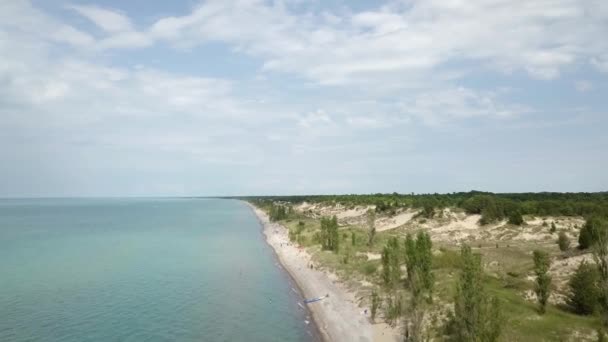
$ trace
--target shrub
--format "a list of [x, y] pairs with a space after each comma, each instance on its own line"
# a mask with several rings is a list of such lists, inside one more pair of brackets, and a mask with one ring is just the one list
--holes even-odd
[[375, 273], [377, 269], [377, 264], [373, 262], [366, 262], [363, 266], [363, 273], [367, 275], [371, 275]]
[[550, 231], [551, 233], [555, 233], [556, 231], [556, 227], [555, 222], [552, 222], [551, 225]]
[[588, 219], [583, 227], [580, 232], [579, 237], [579, 249], [586, 249], [592, 246], [596, 242], [599, 235], [603, 233], [606, 228], [606, 225], [604, 220], [597, 216], [593, 216]]
[[442, 249], [440, 254], [434, 255], [432, 265], [434, 269], [451, 268], [460, 268], [461, 264], [460, 255], [457, 251]]
[[513, 211], [509, 216], [508, 224], [517, 225], [519, 226], [523, 224], [524, 222], [523, 218], [520, 212], [518, 211]]
[[591, 229], [586, 225], [579, 231], [578, 245], [579, 249], [586, 249], [590, 247], [591, 247], [593, 238], [592, 235]]
[[298, 235], [298, 245], [303, 246], [305, 245], [308, 240], [307, 238], [306, 240], [306, 236], [302, 235]]
[[568, 283], [570, 291], [568, 297], [568, 303], [576, 313], [585, 315], [592, 314], [595, 310], [598, 303], [599, 295], [599, 290], [598, 286], [599, 276], [596, 267], [583, 261], [572, 276]]
[[376, 316], [377, 310], [380, 303], [379, 297], [376, 291], [374, 291], [376, 290], [372, 291], [371, 300], [371, 317], [372, 321], [374, 321]]
[[393, 326], [397, 323], [398, 319], [402, 314], [403, 309], [402, 300], [400, 296], [396, 296], [396, 298], [389, 296], [386, 301], [385, 312], [385, 317], [389, 325]]
[[[374, 239], [376, 232], [375, 224], [376, 216], [375, 211], [368, 209], [367, 213], [366, 214], [366, 218], [368, 230], [368, 246], [372, 247], [374, 240]], [[378, 208], [377, 206], [376, 209]]]
[[558, 243], [557, 241], [560, 250], [563, 251], [565, 251], [569, 249], [570, 245], [570, 241], [565, 232], [560, 232], [558, 238]]

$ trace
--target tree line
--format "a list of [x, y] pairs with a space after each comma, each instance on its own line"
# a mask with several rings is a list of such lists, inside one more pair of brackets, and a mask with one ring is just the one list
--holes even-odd
[[608, 192], [586, 193], [556, 193], [552, 192], [534, 193], [495, 193], [475, 191], [443, 194], [401, 194], [397, 193], [360, 195], [359, 194], [343, 195], [278, 196], [240, 197], [246, 200], [255, 200], [268, 203], [281, 202], [295, 204], [306, 202], [334, 204], [339, 204], [349, 207], [360, 205], [374, 205], [376, 212], [382, 213], [394, 211], [399, 208], [420, 208], [425, 215], [433, 215], [435, 209], [453, 207], [462, 208], [468, 212], [481, 214], [487, 222], [505, 218], [517, 222], [519, 215], [554, 216], [584, 216], [599, 215], [608, 216]]

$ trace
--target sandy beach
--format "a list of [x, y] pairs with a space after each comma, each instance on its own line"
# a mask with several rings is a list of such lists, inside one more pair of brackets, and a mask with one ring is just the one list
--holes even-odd
[[261, 210], [251, 205], [250, 206], [261, 222], [267, 242], [275, 251], [281, 263], [297, 283], [306, 298], [314, 298], [329, 295], [326, 299], [316, 302], [307, 304], [323, 337], [327, 341], [373, 341], [372, 325], [364, 314], [364, 309], [357, 305], [354, 295], [342, 287], [337, 280], [324, 272], [309, 268], [311, 261], [308, 253], [289, 242], [287, 229], [281, 225], [270, 222], [268, 216]]

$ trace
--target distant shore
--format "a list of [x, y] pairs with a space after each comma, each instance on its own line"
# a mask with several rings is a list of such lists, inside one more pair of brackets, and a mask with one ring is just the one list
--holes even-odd
[[264, 234], [267, 242], [275, 251], [282, 266], [287, 270], [303, 293], [306, 298], [315, 298], [330, 295], [317, 302], [306, 304], [312, 313], [315, 322], [322, 336], [325, 341], [372, 341], [373, 332], [371, 323], [363, 313], [363, 309], [358, 307], [354, 295], [340, 286], [336, 279], [325, 272], [310, 268], [311, 258], [307, 252], [297, 247], [289, 241], [287, 229], [279, 224], [270, 222], [269, 218], [263, 211], [248, 203], [262, 225]]

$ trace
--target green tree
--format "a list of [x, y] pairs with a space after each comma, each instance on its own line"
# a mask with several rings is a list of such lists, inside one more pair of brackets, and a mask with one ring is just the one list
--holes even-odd
[[390, 326], [394, 326], [403, 312], [403, 303], [402, 299], [400, 295], [391, 294], [386, 298], [385, 314], [385, 318]]
[[517, 210], [510, 213], [508, 223], [510, 224], [519, 226], [523, 224], [524, 222], [522, 215], [520, 211]]
[[395, 237], [391, 237], [388, 241], [386, 246], [383, 249], [381, 257], [381, 260], [383, 268], [382, 276], [385, 286], [392, 288], [400, 282], [401, 277], [400, 258], [401, 254], [398, 239]]
[[454, 307], [454, 323], [456, 330], [456, 340], [463, 342], [493, 342], [497, 340], [501, 332], [501, 318], [500, 303], [496, 298], [492, 298], [488, 296], [483, 285], [483, 274], [480, 256], [473, 254], [469, 246], [464, 245], [461, 249], [461, 254], [462, 270], [457, 283]]
[[414, 239], [410, 233], [408, 233], [405, 240], [404, 257], [405, 261], [408, 280], [412, 279], [417, 263], [417, 256], [416, 243]]
[[579, 233], [578, 244], [578, 248], [581, 249], [586, 249], [592, 246], [593, 240], [591, 229], [586, 223], [581, 229]]
[[322, 249], [327, 250], [331, 250], [335, 252], [339, 250], [340, 237], [339, 236], [338, 225], [336, 216], [329, 218], [325, 217], [321, 218], [321, 228], [320, 237], [321, 241]]
[[400, 256], [401, 256], [398, 239], [395, 237], [393, 237], [388, 240], [388, 244], [390, 251], [389, 258], [389, 262], [391, 277], [391, 283], [396, 286], [400, 281], [401, 277]]
[[337, 219], [336, 215], [331, 218], [330, 224], [331, 230], [330, 229], [331, 239], [331, 250], [337, 252], [339, 249], [340, 242], [339, 235]]
[[550, 260], [549, 256], [546, 252], [538, 250], [533, 251], [534, 269], [536, 277], [536, 282], [535, 291], [539, 304], [539, 313], [544, 314], [546, 310], [546, 306], [550, 293], [551, 281], [551, 277], [548, 273], [550, 265]]
[[435, 208], [437, 205], [436, 200], [432, 197], [428, 197], [430, 198], [424, 198], [422, 201], [422, 205], [423, 211], [422, 209], [421, 215], [429, 219], [433, 217], [435, 213]]
[[602, 231], [606, 229], [606, 222], [604, 218], [597, 216], [592, 216], [587, 219], [585, 224], [581, 230], [579, 234], [579, 249], [586, 249], [593, 246], [597, 240], [603, 232]]
[[376, 315], [378, 307], [379, 307], [379, 298], [378, 294], [376, 290], [373, 290], [371, 296], [371, 319], [373, 323], [375, 320]]
[[575, 272], [571, 277], [568, 283], [569, 291], [567, 302], [574, 311], [579, 314], [588, 315], [593, 313], [597, 307], [600, 294], [598, 285], [599, 281], [599, 275], [596, 267], [593, 266], [582, 260]]
[[269, 215], [270, 221], [277, 221], [282, 220], [287, 218], [287, 211], [285, 206], [280, 204], [276, 204], [272, 203], [270, 206]]
[[382, 273], [382, 279], [385, 286], [388, 287], [391, 285], [391, 281], [392, 277], [391, 278], [390, 259], [390, 250], [388, 246], [385, 246], [382, 251], [381, 255]]
[[566, 234], [566, 233], [562, 231], [562, 232], [559, 233], [558, 240], [558, 244], [559, 248], [561, 251], [565, 251], [569, 249], [570, 245], [570, 240]]
[[592, 239], [593, 254], [599, 272], [600, 308], [602, 321], [604, 325], [608, 325], [608, 222], [603, 217], [595, 216], [589, 219], [586, 224], [591, 233]]
[[368, 209], [366, 214], [368, 231], [368, 246], [372, 247], [376, 231], [375, 224], [376, 216], [375, 211], [371, 209]]
[[432, 295], [434, 287], [434, 276], [432, 272], [432, 242], [428, 233], [420, 231], [417, 235], [416, 244], [416, 261], [415, 268], [421, 279], [422, 286], [429, 296], [429, 300], [432, 300]]
[[320, 235], [321, 245], [322, 249], [326, 250], [329, 249], [329, 227], [328, 218], [324, 217], [322, 217], [320, 221]]
[[503, 216], [499, 208], [496, 203], [493, 199], [492, 199], [488, 201], [488, 202], [481, 212], [481, 217], [480, 222], [483, 226], [484, 225], [494, 222], [502, 218]]
[[432, 294], [434, 286], [434, 276], [432, 272], [432, 242], [428, 233], [427, 233], [421, 231], [416, 234], [416, 239], [413, 238], [411, 234], [407, 234], [406, 237], [404, 247], [404, 256], [407, 272], [408, 282], [412, 291], [418, 289], [413, 284], [416, 276], [420, 283], [419, 290], [428, 293], [428, 300], [432, 300]]

